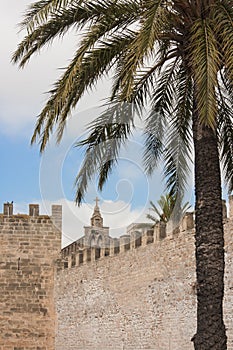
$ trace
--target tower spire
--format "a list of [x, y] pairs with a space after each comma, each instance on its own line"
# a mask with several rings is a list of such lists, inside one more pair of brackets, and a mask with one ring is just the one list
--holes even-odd
[[91, 226], [99, 227], [103, 227], [103, 219], [101, 215], [100, 210], [98, 205], [99, 199], [97, 196], [95, 199], [95, 205], [93, 214], [91, 218]]
[[98, 206], [99, 198], [97, 197], [96, 196], [95, 201], [96, 203], [95, 208], [100, 208]]

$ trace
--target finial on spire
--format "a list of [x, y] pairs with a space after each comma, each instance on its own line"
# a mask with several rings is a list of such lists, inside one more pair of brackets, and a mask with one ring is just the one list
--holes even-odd
[[95, 198], [96, 206], [97, 208], [98, 206], [99, 198], [97, 197]]

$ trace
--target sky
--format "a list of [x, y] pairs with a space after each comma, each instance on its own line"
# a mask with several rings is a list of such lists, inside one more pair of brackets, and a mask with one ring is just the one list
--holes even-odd
[[[83, 159], [83, 151], [74, 147], [75, 142], [85, 135], [85, 125], [100, 113], [100, 108], [110, 89], [110, 79], [106, 79], [98, 84], [95, 90], [84, 96], [73, 113], [69, 121], [61, 144], [57, 146], [53, 136], [44, 154], [40, 156], [38, 145], [30, 146], [30, 141], [37, 116], [45, 103], [47, 96], [46, 92], [50, 90], [54, 81], [58, 78], [62, 68], [67, 66], [78, 43], [79, 37], [74, 33], [69, 33], [61, 40], [55, 40], [52, 46], [44, 49], [37, 55], [31, 59], [28, 65], [22, 70], [11, 63], [11, 56], [23, 36], [17, 25], [20, 21], [26, 8], [32, 2], [28, 0], [9, 0], [1, 4], [0, 21], [1, 30], [0, 85], [0, 148], [1, 164], [0, 205], [7, 201], [14, 201], [14, 213], [25, 213], [29, 203], [39, 203], [41, 207], [41, 213], [50, 213], [51, 204], [63, 204], [63, 245], [67, 245], [83, 235], [83, 226], [89, 225], [94, 206], [94, 199], [97, 195], [100, 200], [100, 206], [105, 225], [110, 227], [110, 234], [115, 237], [125, 233], [127, 226], [134, 222], [147, 222], [146, 215], [149, 211], [149, 200], [156, 202], [164, 191], [161, 174], [162, 169], [157, 169], [152, 178], [146, 175], [141, 161], [143, 140], [141, 134], [141, 125], [138, 121], [138, 131], [136, 135], [121, 152], [117, 168], [115, 168], [104, 188], [102, 194], [97, 191], [95, 179], [91, 182], [83, 203], [81, 207], [77, 207], [74, 202], [75, 192], [74, 181]], [[192, 185], [191, 179], [187, 199], [193, 202]]]

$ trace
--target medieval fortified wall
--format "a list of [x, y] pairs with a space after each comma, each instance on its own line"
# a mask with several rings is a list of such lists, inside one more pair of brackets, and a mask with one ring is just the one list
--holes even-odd
[[[107, 227], [103, 227], [103, 222], [97, 201], [90, 226], [85, 228], [85, 236], [60, 251], [61, 233], [61, 206], [52, 206], [52, 217], [39, 215], [39, 205], [29, 205], [29, 215], [13, 215], [13, 206], [9, 203], [4, 205], [4, 213], [0, 215], [0, 284], [1, 288], [0, 309], [0, 350], [136, 350], [142, 349], [165, 350], [194, 350], [190, 339], [195, 334], [196, 322], [196, 300], [193, 215], [189, 213], [185, 215], [179, 229], [173, 230], [159, 223], [153, 230], [142, 225], [131, 225], [127, 233], [118, 239], [111, 238]], [[231, 196], [229, 218], [225, 218], [226, 271], [225, 282], [225, 320], [228, 337], [228, 350], [233, 350], [233, 241], [231, 233], [233, 232], [233, 198]]]
[[13, 215], [13, 204], [6, 203], [4, 206], [4, 212], [0, 216], [0, 288], [1, 292], [0, 303], [0, 350], [54, 350], [55, 346], [55, 318], [54, 291], [54, 277], [56, 262], [59, 256], [61, 245], [61, 206], [52, 206], [52, 217], [46, 216], [39, 216], [39, 206], [31, 204], [29, 207], [29, 215]]
[[[180, 227], [172, 232], [161, 223], [156, 226], [154, 232], [145, 228], [139, 232], [138, 228], [131, 227], [130, 234], [121, 236], [119, 240], [111, 240], [109, 246], [95, 247], [83, 247], [79, 240], [62, 250], [62, 254], [65, 268], [58, 273], [56, 280], [56, 305], [57, 311], [56, 350], [137, 350], [141, 349], [166, 350], [193, 350], [191, 339], [196, 330], [196, 296], [195, 273], [194, 238], [194, 227], [193, 216], [190, 212], [184, 217]], [[225, 320], [228, 338], [228, 350], [233, 350], [233, 200], [231, 196], [230, 201], [230, 218], [225, 218], [226, 267], [225, 288]], [[224, 203], [224, 212], [226, 216], [226, 208]]]

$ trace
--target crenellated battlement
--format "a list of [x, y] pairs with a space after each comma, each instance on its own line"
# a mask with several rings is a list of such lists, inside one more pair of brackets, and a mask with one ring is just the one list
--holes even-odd
[[[186, 212], [179, 226], [171, 229], [171, 226], [163, 222], [158, 223], [152, 228], [147, 228], [145, 224], [144, 225], [140, 224], [142, 228], [141, 232], [138, 231], [137, 224], [131, 224], [128, 229], [127, 233], [130, 232], [130, 234], [125, 234], [117, 238], [111, 240], [108, 245], [102, 247], [94, 246], [86, 246], [77, 242], [79, 241], [74, 242], [62, 249], [61, 254], [63, 263], [62, 265], [64, 269], [82, 265], [91, 262], [108, 257], [112, 257], [122, 253], [152, 244], [156, 244], [162, 240], [171, 239], [175, 239], [179, 236], [183, 235], [194, 234], [195, 216], [193, 212]], [[229, 196], [229, 213], [230, 217], [233, 217], [233, 196]], [[227, 214], [226, 201], [223, 199], [223, 218], [225, 223], [227, 219]]]
[[116, 256], [116, 255], [125, 253], [130, 250], [134, 250], [152, 244], [156, 244], [156, 242], [167, 239], [175, 239], [179, 235], [194, 234], [194, 214], [191, 212], [187, 212], [183, 218], [179, 227], [171, 232], [168, 231], [165, 223], [160, 222], [155, 225], [153, 229], [145, 229], [140, 232], [136, 231], [132, 231], [131, 234], [126, 234], [111, 240], [109, 245], [101, 247], [94, 246], [90, 247], [86, 247], [75, 242], [62, 249], [61, 253], [63, 264], [63, 268], [70, 268], [91, 262], [97, 261], [104, 258]]
[[20, 213], [14, 214], [13, 202], [9, 203], [9, 202], [3, 204], [3, 213], [0, 213], [0, 224], [4, 225], [8, 223], [11, 224], [18, 222], [18, 223], [21, 222], [35, 224], [45, 224], [52, 221], [52, 222], [57, 229], [61, 231], [62, 229], [62, 206], [60, 205], [52, 205], [51, 208], [51, 216], [47, 215], [40, 215], [40, 209], [39, 204], [29, 204], [28, 210], [28, 214], [22, 214]]

